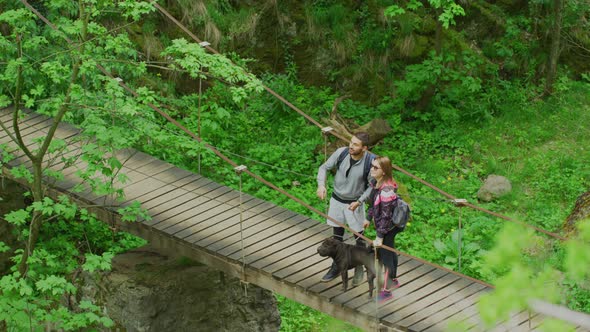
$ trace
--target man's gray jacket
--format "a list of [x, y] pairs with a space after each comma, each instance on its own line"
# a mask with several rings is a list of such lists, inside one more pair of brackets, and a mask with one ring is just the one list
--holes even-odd
[[[333, 193], [341, 200], [353, 202], [357, 200], [362, 203], [366, 201], [371, 191], [371, 187], [367, 185], [370, 178], [370, 173], [365, 180], [364, 176], [364, 169], [365, 159], [369, 157], [369, 153], [365, 152], [362, 158], [355, 164], [351, 167], [347, 178], [346, 173], [350, 166], [351, 162], [351, 158], [349, 154], [344, 158], [335, 174]], [[343, 147], [338, 149], [330, 156], [326, 162], [319, 167], [317, 179], [318, 186], [326, 186], [327, 171], [336, 167], [337, 161], [340, 154], [349, 147]]]

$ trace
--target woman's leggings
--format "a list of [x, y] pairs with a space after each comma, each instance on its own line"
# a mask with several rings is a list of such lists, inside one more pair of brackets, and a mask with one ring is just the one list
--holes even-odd
[[[380, 260], [388, 271], [388, 275], [389, 279], [393, 279], [397, 278], [397, 273], [398, 257], [397, 253], [387, 250], [383, 248], [379, 248], [378, 253]], [[383, 240], [383, 245], [393, 248], [395, 248], [395, 236], [402, 230], [398, 228], [394, 228], [393, 230], [386, 234]]]

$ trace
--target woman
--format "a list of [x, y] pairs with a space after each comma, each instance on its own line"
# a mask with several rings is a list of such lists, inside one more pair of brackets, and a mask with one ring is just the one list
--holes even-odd
[[[393, 248], [396, 234], [402, 231], [394, 226], [392, 220], [392, 214], [397, 197], [396, 193], [397, 189], [397, 183], [393, 180], [392, 173], [392, 164], [388, 157], [381, 156], [374, 159], [372, 163], [370, 174], [373, 179], [371, 186], [373, 187], [369, 201], [370, 205], [368, 212], [368, 219], [364, 221], [363, 227], [368, 227], [370, 223], [370, 219], [374, 221], [377, 236], [374, 242], [374, 247], [381, 247], [383, 245]], [[400, 284], [397, 279], [397, 274], [398, 254], [385, 249], [378, 248], [378, 255], [381, 262], [385, 267], [385, 275], [383, 288], [378, 295], [379, 301], [385, 301], [392, 298], [391, 290], [400, 286]]]

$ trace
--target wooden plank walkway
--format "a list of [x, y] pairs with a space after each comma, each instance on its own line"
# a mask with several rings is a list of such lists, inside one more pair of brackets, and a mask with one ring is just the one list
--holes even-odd
[[[129, 183], [118, 185], [125, 190], [126, 198], [125, 202], [116, 202], [110, 197], [93, 195], [85, 184], [81, 184], [76, 172], [85, 169], [85, 163], [78, 160], [69, 166], [58, 157], [52, 164], [53, 169], [64, 169], [65, 178], [55, 184], [55, 188], [87, 203], [125, 206], [137, 199], [149, 212], [153, 219], [139, 223], [120, 223], [125, 230], [145, 238], [160, 248], [191, 257], [254, 284], [291, 298], [297, 301], [368, 330], [384, 329], [408, 331], [443, 331], [450, 321], [462, 321], [473, 331], [483, 330], [476, 309], [478, 297], [490, 289], [485, 286], [444, 270], [401, 256], [398, 277], [403, 286], [394, 291], [394, 300], [378, 307], [374, 300], [367, 298], [368, 288], [366, 282], [343, 293], [339, 279], [326, 283], [318, 282], [330, 265], [330, 260], [317, 255], [316, 249], [322, 240], [331, 235], [331, 228], [314, 220], [232, 189], [137, 151], [125, 150], [117, 155], [126, 162], [122, 171], [130, 177]], [[28, 142], [45, 134], [52, 120], [32, 112], [22, 120], [22, 136]], [[77, 156], [84, 142], [79, 142], [76, 129], [67, 125], [61, 125], [55, 136], [67, 140], [70, 150], [66, 156]], [[538, 320], [533, 319], [529, 328], [529, 315], [519, 314], [497, 327], [498, 331], [516, 330], [527, 331], [538, 327]], [[105, 218], [116, 218], [111, 208], [94, 210]], [[0, 121], [10, 127], [11, 115], [5, 110], [0, 113]], [[23, 164], [29, 166], [22, 154], [8, 164], [13, 167]], [[15, 147], [6, 134], [1, 132], [0, 142]], [[82, 189], [78, 194], [71, 191], [77, 187]], [[240, 219], [244, 229], [240, 234]]]

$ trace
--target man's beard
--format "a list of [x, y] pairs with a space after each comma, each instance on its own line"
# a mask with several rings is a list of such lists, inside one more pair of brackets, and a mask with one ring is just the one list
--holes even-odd
[[361, 155], [363, 151], [362, 149], [360, 150], [354, 150], [349, 148], [349, 154], [352, 155], [356, 156]]

